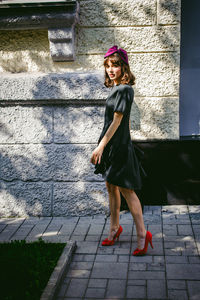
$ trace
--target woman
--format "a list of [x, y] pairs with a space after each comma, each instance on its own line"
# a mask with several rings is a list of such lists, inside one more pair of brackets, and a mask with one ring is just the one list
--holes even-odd
[[141, 173], [142, 169], [134, 150], [130, 135], [130, 112], [134, 94], [133, 89], [131, 85], [134, 85], [135, 77], [131, 72], [129, 66], [127, 52], [123, 49], [113, 46], [107, 52], [104, 57], [105, 77], [105, 85], [111, 88], [111, 92], [106, 101], [106, 108], [105, 113], [104, 126], [98, 142], [98, 145], [92, 154], [91, 161], [95, 166], [95, 174], [101, 173], [106, 182], [106, 185], [109, 197], [109, 203], [111, 215], [110, 218], [110, 229], [108, 237], [102, 243], [103, 246], [110, 246], [114, 244], [116, 239], [118, 239], [123, 230], [119, 223], [120, 207], [121, 201], [120, 192], [126, 200], [131, 213], [135, 222], [137, 234], [137, 247], [133, 253], [134, 256], [146, 254], [149, 242], [152, 248], [152, 234], [148, 231], [146, 231], [143, 219], [141, 204], [134, 190], [142, 188]]

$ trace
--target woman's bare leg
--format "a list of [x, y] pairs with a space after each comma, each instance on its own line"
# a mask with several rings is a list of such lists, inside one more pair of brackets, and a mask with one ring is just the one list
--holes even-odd
[[110, 218], [110, 229], [108, 239], [111, 240], [112, 240], [114, 235], [119, 227], [119, 219], [120, 211], [121, 199], [119, 190], [118, 186], [111, 184], [106, 181], [106, 187], [108, 192], [109, 198], [109, 203], [111, 215]]
[[144, 247], [146, 232], [145, 226], [144, 223], [142, 209], [140, 201], [136, 194], [133, 190], [128, 189], [119, 187], [119, 189], [123, 196], [126, 200], [130, 211], [134, 219], [136, 227], [137, 234], [138, 248], [141, 249]]

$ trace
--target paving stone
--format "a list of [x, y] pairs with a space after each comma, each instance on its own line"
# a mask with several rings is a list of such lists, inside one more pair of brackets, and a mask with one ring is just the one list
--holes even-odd
[[153, 262], [155, 263], [159, 263], [164, 264], [165, 261], [164, 256], [153, 256]]
[[102, 255], [107, 254], [114, 254], [114, 248], [112, 247], [102, 247], [104, 246], [100, 247], [97, 249], [97, 254], [101, 255], [102, 253]]
[[9, 240], [17, 231], [19, 227], [19, 225], [9, 225], [11, 224], [7, 225], [3, 231], [1, 232], [0, 236], [0, 240]]
[[167, 295], [166, 296], [166, 291], [165, 280], [147, 280], [147, 295], [148, 299], [165, 299]]
[[200, 222], [200, 212], [198, 213], [191, 213], [190, 216], [192, 224], [199, 224]]
[[122, 279], [126, 279], [128, 266], [128, 263], [108, 263], [102, 264], [104, 263], [95, 262], [93, 268], [91, 276], [91, 278], [105, 278], [118, 279], [118, 278]]
[[195, 256], [196, 257], [192, 256], [188, 256], [189, 262], [189, 263], [200, 264], [200, 257], [198, 256], [199, 257]]
[[95, 261], [98, 262], [117, 262], [117, 260], [118, 256], [116, 255], [97, 255]]
[[169, 215], [166, 214], [164, 215], [163, 216], [163, 223], [164, 225], [169, 224], [178, 224], [178, 219], [177, 221], [176, 215], [172, 214], [167, 214]]
[[101, 235], [88, 235], [85, 237], [85, 241], [99, 242], [101, 238]]
[[158, 271], [165, 271], [165, 264], [163, 263], [150, 263], [152, 264], [147, 264], [147, 270]]
[[98, 288], [87, 288], [87, 290], [85, 296], [85, 297], [95, 299], [100, 298], [104, 298], [105, 290], [106, 289]]
[[57, 296], [60, 297], [64, 297], [65, 294], [68, 287], [68, 284], [63, 282], [61, 285], [60, 290], [59, 288], [59, 292]]
[[190, 300], [199, 300], [200, 296], [200, 278], [199, 276], [198, 281], [189, 281], [187, 282], [188, 286], [188, 291]]
[[106, 288], [107, 282], [107, 280], [105, 279], [90, 279], [88, 285], [88, 287], [93, 288]]
[[177, 248], [173, 249], [164, 249], [165, 255], [166, 256], [170, 256], [170, 255], [174, 256], [178, 256], [183, 254], [182, 253], [181, 249]]
[[179, 235], [193, 235], [193, 232], [191, 226], [187, 225], [178, 225], [178, 231]]
[[198, 264], [194, 265], [186, 264], [166, 264], [167, 279], [180, 279], [195, 280], [199, 280], [200, 269], [200, 265]]
[[109, 298], [115, 298], [113, 299], [120, 298], [124, 298], [125, 296], [126, 280], [119, 280], [109, 279], [108, 284], [106, 291], [106, 297]]
[[88, 279], [82, 279], [78, 278], [80, 279], [72, 279], [70, 283], [66, 293], [65, 296], [70, 297], [83, 297], [85, 293], [87, 286], [88, 282]]
[[195, 235], [200, 235], [200, 225], [195, 225], [197, 224], [193, 225], [192, 225]]
[[0, 224], [0, 232], [4, 231], [2, 230], [8, 225], [4, 224]]
[[130, 254], [130, 247], [129, 249], [117, 248], [115, 249], [114, 250], [114, 255], [126, 255]]
[[168, 289], [174, 289], [178, 290], [179, 289], [183, 290], [186, 289], [186, 281], [184, 280], [168, 280], [167, 283]]
[[75, 270], [70, 268], [67, 273], [67, 277], [70, 278], [89, 278], [90, 274], [90, 270], [79, 269], [75, 269]]
[[159, 271], [136, 271], [138, 272], [134, 271], [129, 271], [128, 274], [128, 279], [163, 279], [164, 281], [165, 277], [165, 272]]
[[168, 290], [168, 299], [173, 300], [188, 300], [188, 296], [186, 290]]
[[93, 265], [93, 262], [71, 262], [70, 267], [71, 269], [76, 270], [91, 270]]
[[73, 231], [73, 235], [86, 235], [86, 234], [88, 231], [90, 225], [88, 224], [83, 224], [85, 225], [79, 224], [75, 227], [74, 233]]
[[119, 255], [118, 258], [118, 262], [129, 262], [129, 255]]
[[25, 220], [25, 218], [0, 218], [0, 224], [10, 225], [14, 225], [18, 226], [16, 225], [20, 226]]
[[174, 236], [178, 235], [177, 229], [177, 225], [170, 225], [172, 224], [168, 225], [170, 224], [165, 225], [164, 223], [163, 228], [163, 234], [168, 236], [169, 235]]
[[191, 223], [190, 219], [189, 214], [185, 215], [176, 215], [176, 218], [178, 223], [176, 224], [186, 224], [191, 225]]
[[141, 263], [139, 262], [144, 263], [152, 263], [153, 261], [153, 257], [151, 256], [145, 255], [147, 256], [131, 256], [130, 258], [130, 262], [136, 262]]
[[102, 234], [103, 229], [104, 225], [105, 224], [100, 224], [96, 225], [92, 224], [90, 227], [88, 234], [89, 235], [98, 235]]
[[174, 264], [174, 263], [177, 264], [179, 263], [182, 264], [188, 263], [188, 258], [185, 256], [165, 256], [166, 263], [171, 264], [169, 263]]
[[128, 280], [127, 283], [127, 285], [142, 286], [140, 285], [145, 286], [146, 286], [146, 280]]
[[127, 286], [127, 298], [134, 299], [146, 299], [146, 287], [142, 286]]
[[96, 242], [78, 242], [77, 245], [76, 254], [95, 254], [97, 251], [98, 246]]
[[129, 266], [129, 270], [132, 271], [142, 271], [147, 269], [147, 264], [145, 263], [130, 263]]
[[71, 235], [75, 228], [76, 224], [77, 223], [73, 223], [71, 224], [67, 224], [61, 225], [61, 228], [59, 230], [59, 234], [64, 235], [62, 234]]
[[85, 235], [73, 235], [73, 233], [70, 237], [71, 240], [79, 242], [83, 242], [85, 239]]

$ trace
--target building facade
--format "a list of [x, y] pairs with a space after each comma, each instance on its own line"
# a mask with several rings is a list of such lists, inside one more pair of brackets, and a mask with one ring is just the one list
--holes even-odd
[[[0, 161], [0, 216], [24, 216], [28, 215], [49, 216], [81, 215], [94, 214], [108, 211], [108, 203], [105, 185], [101, 177], [94, 174], [94, 167], [90, 163], [90, 156], [97, 143], [103, 124], [104, 108], [105, 100], [109, 92], [104, 86], [103, 55], [113, 44], [123, 48], [128, 52], [131, 69], [136, 76], [135, 95], [131, 115], [131, 134], [134, 141], [179, 140], [180, 66], [180, 42], [181, 0], [81, 0], [79, 1], [11, 1], [1, 1], [0, 8], [1, 15], [0, 34]], [[63, 21], [59, 25], [54, 12], [55, 6], [59, 4], [63, 5], [68, 4]], [[43, 4], [45, 11], [41, 19], [37, 11], [30, 16], [27, 3], [37, 8], [37, 4]], [[23, 12], [23, 20], [11, 13], [14, 5]], [[49, 14], [53, 16], [50, 21], [45, 19], [50, 6], [46, 7], [49, 2], [52, 6]], [[54, 27], [48, 24], [55, 21]], [[10, 10], [5, 11], [6, 4]], [[65, 17], [70, 20], [66, 24]]]

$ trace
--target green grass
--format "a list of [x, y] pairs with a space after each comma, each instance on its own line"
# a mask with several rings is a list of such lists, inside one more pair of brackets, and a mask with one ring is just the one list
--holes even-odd
[[1, 287], [0, 292], [0, 298], [3, 300], [39, 300], [42, 293], [49, 279], [66, 244], [60, 243], [49, 243], [45, 242], [41, 239], [37, 240], [39, 241], [28, 243], [24, 240], [20, 241], [13, 241], [10, 243], [0, 243], [0, 283]]

